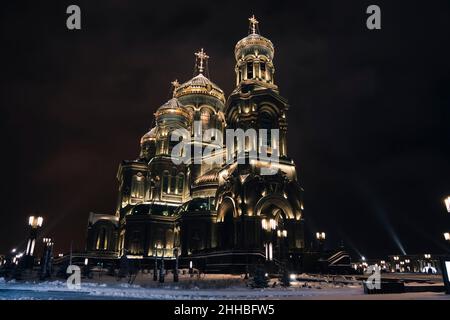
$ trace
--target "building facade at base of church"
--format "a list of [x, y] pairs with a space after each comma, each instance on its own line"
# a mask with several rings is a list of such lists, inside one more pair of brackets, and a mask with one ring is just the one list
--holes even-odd
[[[154, 126], [140, 139], [141, 150], [138, 159], [122, 161], [117, 172], [119, 194], [115, 215], [89, 214], [87, 252], [92, 255], [120, 257], [126, 255], [131, 258], [153, 261], [155, 255], [171, 260], [176, 255], [180, 257], [181, 266], [189, 261], [209, 271], [225, 271], [240, 270], [262, 263], [295, 263], [304, 248], [302, 189], [297, 177], [296, 166], [287, 153], [287, 100], [281, 96], [274, 79], [274, 47], [271, 41], [259, 34], [258, 22], [253, 16], [250, 20], [249, 34], [235, 45], [236, 67], [236, 87], [226, 101], [223, 91], [207, 77], [207, 56], [203, 49], [196, 54], [196, 76], [184, 83], [173, 82], [173, 97], [156, 110]], [[186, 130], [191, 135], [178, 155], [189, 161], [173, 161], [178, 141], [172, 137], [177, 129]], [[242, 129], [245, 133], [253, 129], [254, 134], [226, 143], [212, 132], [220, 132], [225, 139], [225, 129]], [[272, 129], [277, 129], [278, 135], [271, 135]], [[254, 157], [255, 152], [266, 156]], [[206, 149], [215, 151], [205, 155]], [[209, 137], [199, 141], [198, 136]], [[270, 168], [272, 174], [263, 173]]]

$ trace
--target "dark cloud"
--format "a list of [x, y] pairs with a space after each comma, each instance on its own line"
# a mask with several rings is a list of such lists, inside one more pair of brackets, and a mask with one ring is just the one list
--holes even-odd
[[298, 165], [300, 178], [306, 190], [306, 214], [311, 230], [325, 230], [334, 244], [343, 239], [351, 248], [370, 256], [399, 252], [398, 239], [407, 252], [443, 251], [442, 232], [450, 228], [449, 217], [444, 214], [441, 197], [450, 193], [449, 110], [449, 2], [444, 0], [425, 4], [408, 1], [379, 1], [382, 11], [382, 31], [368, 31], [365, 27], [367, 1], [310, 1], [201, 2], [97, 1], [75, 1], [82, 9], [82, 31], [70, 32], [65, 27], [67, 1], [25, 1], [4, 3], [1, 14], [2, 33], [2, 105], [1, 130], [3, 180], [0, 234], [0, 253], [21, 243], [26, 234], [25, 227], [28, 215], [38, 209], [46, 219], [45, 234], [55, 237], [58, 251], [67, 250], [72, 239], [78, 248], [83, 248], [88, 211], [113, 213], [117, 189], [115, 174], [120, 160], [137, 157], [139, 137], [152, 125], [153, 113], [169, 96], [169, 82], [176, 78], [183, 82], [193, 75], [193, 51], [203, 46], [211, 57], [210, 70], [212, 80], [230, 94], [234, 84], [234, 44], [247, 33], [247, 17], [254, 13], [261, 20], [260, 31], [276, 45], [275, 63], [277, 70], [275, 77], [282, 94], [290, 100], [289, 127], [289, 152]]

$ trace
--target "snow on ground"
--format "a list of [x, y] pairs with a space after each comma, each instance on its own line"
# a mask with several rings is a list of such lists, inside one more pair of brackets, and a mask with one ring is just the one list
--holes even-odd
[[[317, 276], [301, 275], [297, 276], [300, 281], [294, 281], [292, 286], [288, 288], [283, 288], [279, 286], [262, 289], [252, 289], [246, 285], [245, 281], [239, 277], [226, 277], [218, 275], [210, 275], [205, 279], [196, 281], [188, 277], [181, 278], [179, 283], [174, 283], [170, 280], [162, 284], [152, 281], [147, 274], [147, 278], [137, 279], [138, 284], [129, 285], [124, 279], [121, 283], [116, 278], [103, 276], [100, 283], [99, 279], [82, 281], [80, 290], [69, 290], [64, 280], [58, 280], [41, 282], [23, 281], [7, 281], [0, 277], [0, 300], [21, 300], [48, 299], [62, 300], [83, 300], [114, 299], [122, 300], [131, 299], [147, 299], [160, 300], [167, 299], [200, 300], [229, 299], [233, 300], [256, 299], [312, 299], [317, 300], [330, 299], [334, 300], [387, 299], [450, 299], [450, 296], [440, 293], [427, 292], [423, 293], [388, 294], [378, 295], [364, 295], [361, 284], [357, 282], [349, 284], [334, 282], [332, 278], [324, 277], [320, 280]], [[224, 287], [224, 282], [231, 285]], [[199, 283], [203, 283], [201, 289]]]

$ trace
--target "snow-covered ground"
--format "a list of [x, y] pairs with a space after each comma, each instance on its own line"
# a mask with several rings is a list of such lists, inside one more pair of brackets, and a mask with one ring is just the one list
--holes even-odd
[[112, 279], [103, 278], [103, 283], [95, 282], [82, 282], [80, 290], [70, 290], [64, 281], [59, 280], [43, 282], [26, 282], [6, 281], [0, 277], [0, 299], [41, 300], [66, 300], [131, 299], [152, 299], [156, 300], [171, 299], [196, 300], [227, 299], [237, 300], [248, 299], [331, 299], [349, 299], [353, 300], [358, 299], [450, 299], [449, 295], [431, 292], [375, 295], [364, 295], [361, 284], [338, 284], [325, 281], [312, 283], [301, 281], [295, 281], [291, 287], [287, 288], [280, 287], [261, 289], [252, 289], [246, 286], [244, 280], [241, 285], [234, 285], [224, 288], [199, 288], [195, 286], [190, 286], [182, 282], [178, 285], [172, 282], [163, 284], [155, 283], [151, 286], [145, 284], [139, 285], [132, 285]]

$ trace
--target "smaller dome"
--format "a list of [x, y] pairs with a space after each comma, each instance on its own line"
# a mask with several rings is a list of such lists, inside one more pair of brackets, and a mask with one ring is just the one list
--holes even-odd
[[182, 84], [175, 89], [174, 95], [176, 98], [187, 95], [192, 94], [202, 94], [212, 96], [224, 103], [225, 99], [223, 90], [218, 87], [218, 86], [206, 77], [201, 73], [196, 76], [188, 81]]
[[272, 42], [268, 39], [256, 33], [252, 33], [242, 39], [236, 44], [235, 49], [235, 56], [236, 60], [238, 60], [245, 56], [249, 54], [254, 54], [256, 51], [259, 54], [266, 55], [272, 61], [274, 54], [274, 46]]
[[158, 128], [154, 127], [148, 132], [142, 136], [141, 141], [140, 140], [141, 145], [149, 141], [154, 140], [156, 139], [157, 129]]
[[176, 97], [174, 97], [165, 103], [160, 107], [158, 109], [155, 114], [157, 118], [158, 118], [163, 115], [171, 115], [175, 116], [179, 115], [188, 119], [190, 117], [189, 113], [186, 109]]
[[183, 106], [179, 101], [178, 99], [174, 98], [171, 99], [165, 103], [160, 107], [158, 109], [158, 113], [159, 111], [170, 110], [174, 109], [175, 110], [179, 108], [182, 108]]

